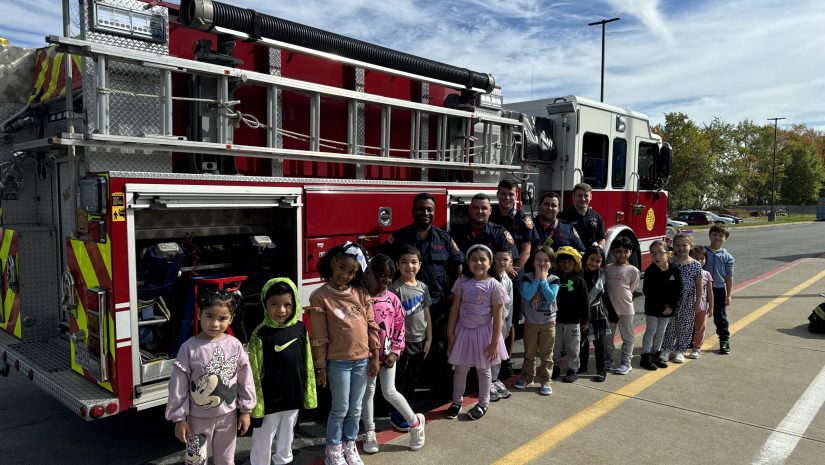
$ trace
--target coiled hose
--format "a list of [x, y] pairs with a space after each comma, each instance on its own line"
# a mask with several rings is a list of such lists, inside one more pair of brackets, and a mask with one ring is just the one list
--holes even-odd
[[462, 85], [471, 88], [485, 89], [489, 93], [495, 88], [495, 80], [491, 75], [473, 71], [408, 54], [276, 17], [259, 13], [255, 11], [209, 0], [182, 0], [180, 8], [180, 19], [184, 26], [191, 27], [206, 31], [219, 27], [246, 33], [254, 37], [262, 37], [329, 53], [372, 64], [400, 70], [405, 72]]

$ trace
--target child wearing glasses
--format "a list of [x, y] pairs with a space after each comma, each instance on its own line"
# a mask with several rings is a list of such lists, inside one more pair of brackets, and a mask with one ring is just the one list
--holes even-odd
[[210, 448], [216, 465], [233, 465], [237, 432], [244, 435], [250, 426], [250, 412], [256, 404], [255, 390], [248, 357], [240, 341], [224, 332], [232, 321], [238, 303], [234, 295], [221, 288], [198, 296], [198, 304], [201, 310], [199, 322], [201, 331], [181, 346], [171, 374], [166, 415], [167, 420], [175, 422], [175, 436], [186, 445], [185, 464], [205, 464]]
[[645, 271], [643, 290], [645, 297], [645, 308], [646, 328], [643, 338], [643, 347], [640, 366], [650, 371], [668, 367], [666, 361], [660, 360], [660, 354], [662, 343], [666, 329], [674, 315], [682, 294], [682, 285], [681, 272], [675, 264], [668, 261], [667, 249], [663, 241], [657, 240], [651, 244], [649, 249], [653, 262]]

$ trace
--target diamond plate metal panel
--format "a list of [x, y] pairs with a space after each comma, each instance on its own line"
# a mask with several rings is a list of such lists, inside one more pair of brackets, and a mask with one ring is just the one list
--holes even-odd
[[57, 332], [57, 322], [60, 308], [59, 293], [59, 270], [57, 258], [58, 248], [54, 232], [50, 226], [30, 226], [15, 228], [19, 236], [18, 266], [20, 273], [20, 288], [19, 293], [20, 303], [22, 336], [23, 340], [38, 339], [55, 336]]
[[[14, 142], [29, 140], [34, 137], [34, 129], [28, 129], [12, 134], [13, 140], [11, 144], [0, 144], [0, 163], [9, 163], [9, 165], [2, 165], [15, 175], [15, 182], [18, 182], [18, 198], [14, 200], [10, 199], [2, 201], [3, 205], [3, 220], [6, 225], [29, 224], [38, 223], [39, 210], [48, 210], [52, 207], [47, 203], [50, 199], [49, 186], [51, 182], [49, 173], [44, 173], [45, 179], [41, 178], [37, 168], [38, 164], [34, 158], [14, 159], [12, 147]], [[11, 169], [12, 164], [16, 165], [20, 170]], [[45, 196], [39, 197], [42, 192]], [[8, 179], [3, 181], [9, 183]]]
[[60, 402], [78, 415], [82, 406], [88, 412], [90, 408], [96, 405], [105, 405], [112, 402], [119, 403], [117, 398], [108, 392], [71, 370], [70, 365], [70, 346], [67, 340], [58, 337], [37, 341], [21, 341], [2, 331], [0, 335], [0, 348], [7, 350], [9, 362], [13, 365], [18, 361], [20, 374], [27, 374], [31, 369], [33, 382], [46, 393]]
[[[162, 91], [161, 74], [159, 70], [123, 63], [113, 62], [108, 65], [109, 133], [117, 135], [136, 136], [147, 134], [162, 134]], [[90, 148], [86, 153], [88, 168], [93, 171], [124, 170], [157, 171], [172, 171], [171, 152], [145, 153], [141, 151], [113, 150]], [[80, 19], [81, 38], [98, 43], [164, 55], [168, 55], [168, 43], [155, 43], [94, 31], [91, 26], [91, 11], [93, 0], [87, 8], [81, 8]], [[84, 62], [84, 83], [83, 96], [88, 124], [86, 131], [90, 133], [97, 130], [97, 106], [98, 90], [95, 84], [98, 72], [96, 60], [86, 58]], [[105, 0], [109, 4], [146, 12], [146, 3], [135, 0]], [[165, 7], [152, 7], [150, 11], [164, 15], [164, 27], [168, 30], [168, 13]]]

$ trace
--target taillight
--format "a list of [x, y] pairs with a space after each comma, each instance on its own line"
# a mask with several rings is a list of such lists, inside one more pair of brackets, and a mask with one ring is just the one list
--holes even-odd
[[105, 221], [99, 220], [92, 220], [87, 223], [87, 229], [90, 241], [93, 241], [99, 243], [106, 243], [106, 225]]
[[80, 416], [83, 418], [85, 418], [87, 414], [87, 410], [85, 406], [81, 406], [83, 407], [80, 407]]
[[90, 417], [94, 419], [98, 419], [102, 417], [104, 415], [105, 411], [104, 407], [102, 405], [98, 405], [91, 408], [90, 413]]
[[116, 403], [112, 402], [113, 403], [109, 403], [106, 407], [106, 412], [109, 414], [113, 414], [117, 412], [118, 406]]

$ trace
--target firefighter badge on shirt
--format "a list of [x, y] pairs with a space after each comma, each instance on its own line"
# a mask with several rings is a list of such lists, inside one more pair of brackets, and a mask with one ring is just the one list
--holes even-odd
[[531, 218], [529, 217], [525, 217], [524, 220], [524, 222], [527, 228], [531, 230], [534, 228], [534, 224]]
[[504, 233], [505, 238], [508, 244], [512, 245], [514, 244], [514, 240], [512, 236], [509, 232], [505, 230]]

